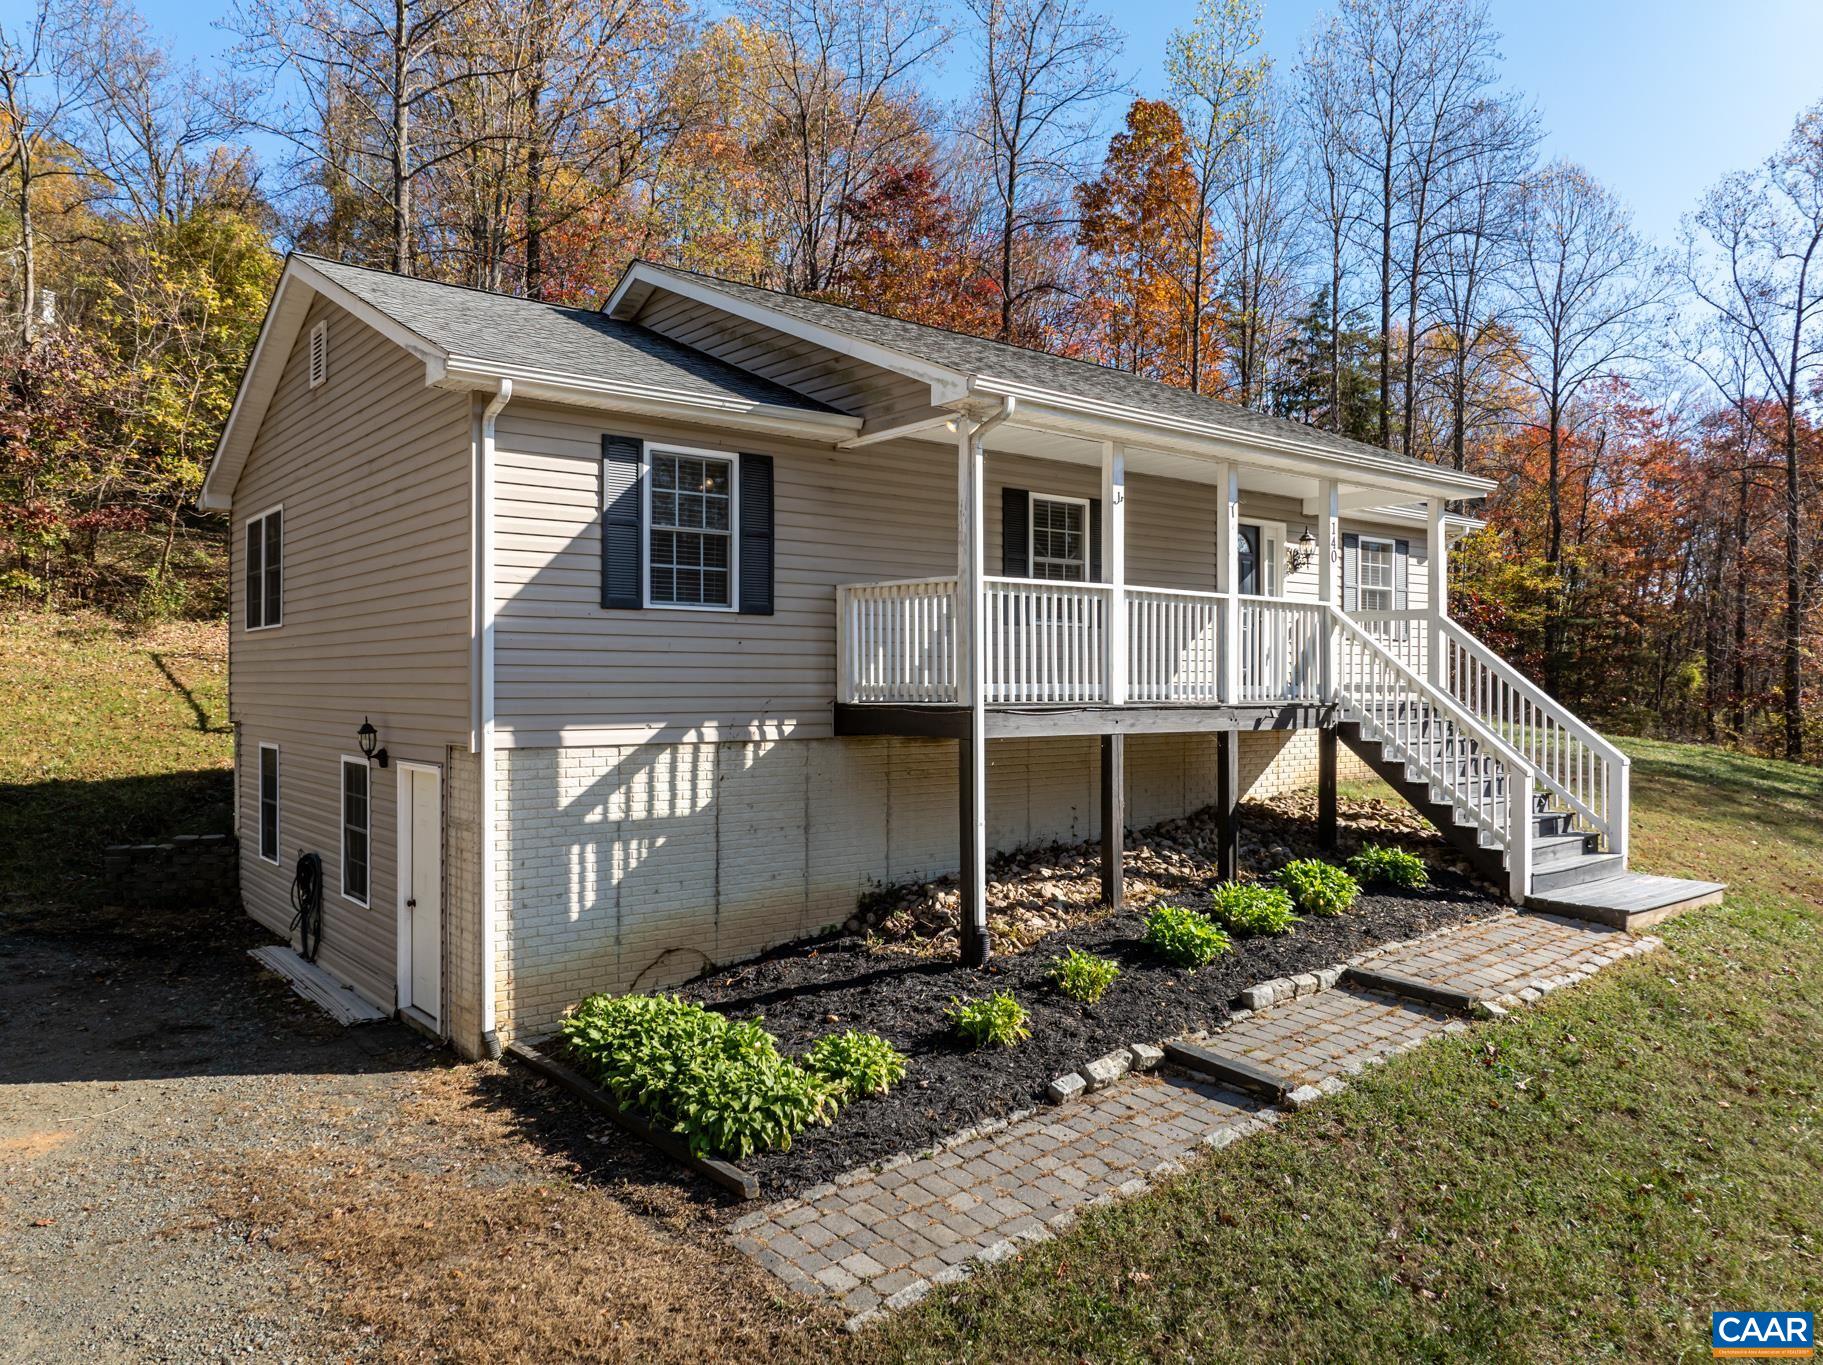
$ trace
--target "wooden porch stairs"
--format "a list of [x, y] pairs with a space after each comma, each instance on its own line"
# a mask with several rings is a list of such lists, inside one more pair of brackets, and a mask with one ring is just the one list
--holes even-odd
[[[1725, 888], [1720, 884], [1629, 872], [1623, 855], [1605, 849], [1601, 836], [1582, 827], [1574, 813], [1552, 804], [1546, 792], [1534, 799], [1533, 830], [1525, 907], [1627, 930], [1641, 929], [1685, 910], [1721, 901]], [[1502, 886], [1508, 883], [1505, 850], [1489, 843], [1475, 825], [1462, 819], [1452, 793], [1408, 765], [1397, 741], [1370, 736], [1359, 720], [1343, 720], [1338, 727], [1338, 738], [1422, 814], [1489, 879]], [[1448, 749], [1459, 754], [1445, 778], [1458, 789], [1475, 786], [1495, 801], [1503, 800], [1505, 780], [1498, 765], [1483, 757], [1473, 739], [1457, 734], [1450, 718], [1439, 711], [1426, 710], [1416, 722], [1421, 731], [1441, 726]]]

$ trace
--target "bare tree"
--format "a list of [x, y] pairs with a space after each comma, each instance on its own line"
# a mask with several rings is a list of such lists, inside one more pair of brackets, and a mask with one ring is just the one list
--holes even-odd
[[55, 181], [83, 182], [89, 173], [69, 147], [77, 121], [94, 95], [91, 66], [82, 59], [85, 26], [79, 8], [41, 0], [17, 29], [0, 28], [0, 176], [6, 176], [17, 220], [17, 266], [18, 334], [29, 345], [39, 327], [39, 284], [40, 248], [38, 209], [42, 190]]
[[497, 66], [462, 59], [458, 25], [474, 0], [238, 0], [227, 25], [242, 36], [236, 52], [250, 68], [268, 73], [277, 89], [296, 88], [296, 97], [278, 97], [254, 119], [256, 126], [291, 143], [305, 167], [325, 172], [388, 206], [391, 268], [404, 275], [414, 270], [414, 185], [442, 163], [463, 154], [471, 142], [455, 138], [447, 120], [421, 118], [463, 84], [503, 73]]
[[[1546, 562], [1555, 570], [1562, 564], [1564, 544], [1563, 473], [1566, 436], [1571, 433], [1575, 403], [1594, 382], [1615, 377], [1648, 356], [1657, 309], [1666, 294], [1666, 279], [1631, 226], [1629, 215], [1615, 196], [1575, 165], [1557, 161], [1525, 179], [1517, 195], [1518, 254], [1514, 272], [1512, 315], [1525, 345], [1517, 351], [1518, 380], [1534, 393], [1547, 449], [1547, 509]], [[1562, 624], [1560, 605], [1546, 617], [1546, 686], [1555, 683]]]
[[1690, 222], [1687, 275], [1694, 291], [1745, 349], [1758, 382], [1768, 397], [1777, 430], [1761, 434], [1781, 454], [1784, 466], [1784, 597], [1783, 702], [1785, 757], [1802, 759], [1803, 626], [1806, 588], [1802, 540], [1805, 487], [1799, 452], [1799, 431], [1812, 375], [1823, 368], [1823, 101], [1801, 115], [1786, 142], [1757, 172], [1731, 175], [1708, 194]]
[[1204, 337], [1218, 279], [1212, 221], [1217, 199], [1235, 182], [1231, 161], [1259, 115], [1259, 96], [1269, 71], [1268, 60], [1255, 54], [1259, 44], [1260, 5], [1257, 0], [1201, 0], [1191, 27], [1173, 31], [1167, 41], [1165, 64], [1172, 104], [1183, 123], [1195, 188], [1189, 207], [1193, 220], [1180, 226], [1189, 244], [1187, 279], [1183, 283], [1189, 349], [1187, 382], [1191, 391], [1202, 391], [1205, 371]]
[[1326, 427], [1333, 432], [1342, 429], [1341, 340], [1347, 311], [1342, 300], [1349, 262], [1350, 230], [1359, 216], [1360, 186], [1352, 172], [1353, 107], [1337, 66], [1340, 43], [1334, 19], [1307, 48], [1297, 75], [1303, 136], [1305, 202], [1309, 218], [1320, 230], [1323, 256], [1327, 266], [1327, 287], [1322, 291], [1327, 310]]
[[1099, 102], [1122, 86], [1115, 65], [1123, 42], [1117, 30], [1080, 0], [967, 0], [979, 49], [973, 109], [958, 131], [992, 180], [991, 212], [999, 292], [999, 339], [1013, 339], [1020, 310], [1034, 298], [1060, 289], [1051, 272], [1035, 269], [1024, 279], [1019, 256], [1029, 237], [1052, 232], [1065, 222], [1068, 182], [1081, 170], [1091, 122]]
[[1230, 335], [1235, 396], [1243, 405], [1260, 406], [1270, 385], [1273, 357], [1284, 327], [1297, 242], [1291, 175], [1293, 150], [1288, 141], [1274, 86], [1270, 83], [1257, 95], [1258, 108], [1232, 157], [1233, 173], [1219, 205], [1224, 234], [1224, 277], [1229, 305], [1225, 321]]

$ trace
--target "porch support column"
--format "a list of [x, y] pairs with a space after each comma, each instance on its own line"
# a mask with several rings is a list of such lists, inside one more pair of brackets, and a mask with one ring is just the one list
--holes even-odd
[[1103, 734], [1100, 740], [1101, 782], [1102, 898], [1105, 905], [1118, 908], [1124, 903], [1124, 837], [1125, 815], [1124, 734]]
[[1129, 651], [1126, 611], [1125, 448], [1119, 444], [1107, 442], [1102, 445], [1102, 501], [1103, 507], [1102, 548], [1106, 580], [1111, 586], [1106, 631], [1105, 683], [1107, 705], [1122, 705], [1126, 702]]
[[958, 423], [958, 569], [955, 613], [958, 644], [958, 684], [969, 714], [965, 734], [959, 740], [959, 910], [961, 959], [966, 966], [982, 966], [990, 956], [986, 906], [986, 817], [985, 634], [981, 617], [985, 573], [983, 424], [965, 419]]
[[1318, 844], [1325, 850], [1334, 850], [1338, 844], [1338, 730], [1332, 723], [1321, 727], [1318, 732]]
[[[1321, 480], [1319, 491], [1319, 556], [1318, 595], [1320, 603], [1338, 609], [1342, 606], [1341, 589], [1342, 555], [1339, 524], [1340, 520], [1339, 486], [1334, 479]], [[1337, 694], [1335, 675], [1336, 639], [1334, 629], [1325, 630], [1322, 696], [1327, 701], [1334, 701]]]
[[1239, 589], [1238, 549], [1240, 504], [1237, 466], [1230, 463], [1222, 465], [1219, 477], [1221, 496], [1217, 511], [1216, 591], [1226, 596], [1221, 611], [1220, 696], [1223, 703], [1233, 705], [1239, 702], [1240, 652], [1240, 612], [1236, 595]]
[[1427, 559], [1428, 598], [1426, 640], [1427, 650], [1426, 657], [1429, 682], [1441, 690], [1447, 690], [1447, 660], [1441, 623], [1448, 617], [1448, 546], [1444, 517], [1447, 505], [1444, 499], [1432, 498], [1427, 501], [1428, 522]]
[[1221, 881], [1231, 881], [1238, 875], [1238, 848], [1239, 755], [1238, 733], [1232, 729], [1217, 732], [1217, 800], [1218, 838], [1218, 876]]

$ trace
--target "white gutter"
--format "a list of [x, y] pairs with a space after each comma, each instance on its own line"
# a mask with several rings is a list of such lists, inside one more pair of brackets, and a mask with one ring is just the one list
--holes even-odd
[[476, 554], [475, 559], [475, 657], [477, 714], [476, 743], [480, 766], [478, 835], [481, 847], [480, 890], [481, 1000], [480, 1029], [483, 1048], [489, 1057], [498, 1058], [502, 1050], [497, 1035], [496, 998], [496, 925], [497, 903], [494, 827], [495, 823], [495, 549], [494, 545], [496, 420], [513, 395], [513, 380], [502, 377], [482, 414], [475, 473]]

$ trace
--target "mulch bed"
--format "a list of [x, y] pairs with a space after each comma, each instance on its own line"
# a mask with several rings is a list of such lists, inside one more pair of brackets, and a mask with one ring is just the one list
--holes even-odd
[[[758, 1152], [740, 1164], [758, 1176], [766, 1197], [780, 1197], [846, 1170], [931, 1145], [959, 1129], [1040, 1104], [1050, 1080], [1124, 1044], [1169, 1038], [1224, 1022], [1239, 990], [1262, 981], [1322, 968], [1383, 943], [1407, 939], [1493, 912], [1500, 902], [1461, 873], [1432, 859], [1432, 887], [1420, 893], [1363, 894], [1346, 916], [1305, 920], [1286, 936], [1236, 940], [1235, 952], [1194, 974], [1160, 964], [1141, 943], [1144, 912], [1153, 900], [1133, 897], [1121, 912], [1079, 910], [1071, 924], [975, 971], [959, 968], [952, 955], [909, 952], [906, 944], [852, 934], [788, 947], [755, 962], [706, 974], [680, 990], [685, 997], [736, 1017], [760, 1016], [787, 1053], [798, 1054], [824, 1035], [852, 1027], [881, 1034], [910, 1057], [909, 1077], [890, 1094], [848, 1105], [832, 1128], [804, 1132], [789, 1151]], [[966, 1050], [953, 1040], [942, 1015], [952, 999], [986, 994], [1010, 989], [1026, 1008], [1032, 1037], [1012, 1049]], [[1086, 1007], [1057, 993], [1048, 980], [1050, 963], [1071, 946], [1119, 961], [1123, 972], [1097, 1006]], [[1210, 867], [1194, 886], [1189, 877], [1173, 878], [1172, 902], [1197, 909], [1209, 904]], [[941, 925], [929, 941], [944, 941]]]

